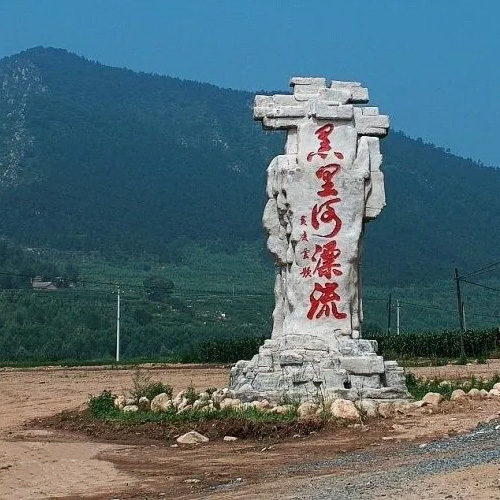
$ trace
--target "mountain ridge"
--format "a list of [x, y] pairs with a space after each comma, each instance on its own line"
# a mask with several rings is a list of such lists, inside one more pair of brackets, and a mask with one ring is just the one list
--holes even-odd
[[[121, 254], [153, 254], [169, 260], [189, 250], [189, 241], [207, 242], [220, 250], [234, 252], [240, 243], [261, 239], [261, 217], [265, 194], [265, 170], [271, 158], [282, 151], [283, 135], [264, 132], [251, 118], [252, 92], [218, 88], [213, 85], [106, 66], [59, 49], [37, 47], [0, 60], [0, 211], [0, 234], [20, 244], [83, 251], [98, 250], [111, 257]], [[392, 132], [382, 143], [388, 204], [380, 218], [366, 227], [365, 266], [366, 283], [385, 284], [426, 283], [450, 276], [454, 266], [470, 269], [497, 259], [500, 236], [493, 231], [500, 223], [500, 170], [452, 154], [436, 146], [406, 137], [402, 132]]]

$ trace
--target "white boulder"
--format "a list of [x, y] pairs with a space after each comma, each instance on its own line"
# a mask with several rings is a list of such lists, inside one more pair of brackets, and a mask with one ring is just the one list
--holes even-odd
[[177, 443], [182, 444], [194, 444], [205, 443], [209, 441], [209, 438], [201, 434], [196, 431], [191, 431], [177, 438]]
[[360, 414], [358, 410], [352, 401], [343, 399], [336, 399], [331, 406], [331, 413], [333, 417], [348, 420], [360, 420]]

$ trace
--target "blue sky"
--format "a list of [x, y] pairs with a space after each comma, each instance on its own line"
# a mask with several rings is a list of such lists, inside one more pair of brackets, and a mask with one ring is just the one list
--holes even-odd
[[318, 2], [306, 0], [0, 0], [0, 58], [37, 45], [63, 48], [106, 64], [211, 83], [224, 87], [252, 90], [286, 89], [290, 76], [324, 76], [334, 79], [358, 80], [369, 87], [372, 103], [391, 116], [393, 126], [414, 137], [421, 137], [462, 155], [500, 166], [500, 154], [497, 124], [500, 120], [500, 67], [498, 63], [500, 2], [496, 0], [333, 0]]

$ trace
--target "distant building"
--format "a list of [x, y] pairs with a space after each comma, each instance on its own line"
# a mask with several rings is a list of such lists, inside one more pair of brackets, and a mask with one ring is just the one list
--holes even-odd
[[36, 290], [47, 291], [54, 291], [58, 289], [59, 288], [57, 284], [53, 281], [42, 281], [42, 277], [41, 276], [37, 276], [31, 279], [32, 288]]

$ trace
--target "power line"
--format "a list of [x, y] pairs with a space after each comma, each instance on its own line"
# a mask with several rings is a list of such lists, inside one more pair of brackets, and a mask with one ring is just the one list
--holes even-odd
[[500, 292], [500, 289], [491, 287], [483, 284], [473, 282], [463, 279], [460, 280], [464, 282], [464, 283], [468, 283], [468, 284], [476, 286], [493, 291]]
[[479, 274], [481, 274], [492, 271], [496, 266], [500, 265], [500, 261], [498, 261], [491, 264], [483, 267], [469, 273], [462, 276], [459, 276], [458, 279], [461, 279], [473, 276]]

